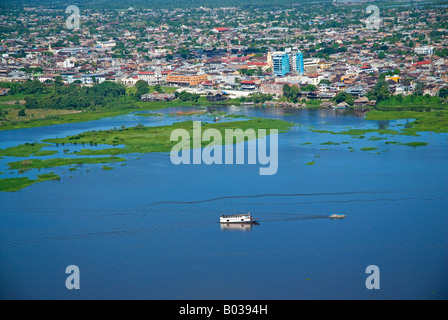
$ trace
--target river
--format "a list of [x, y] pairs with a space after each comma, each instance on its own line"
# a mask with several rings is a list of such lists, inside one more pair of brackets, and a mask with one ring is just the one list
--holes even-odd
[[[111, 163], [112, 171], [101, 170], [101, 165], [86, 165], [72, 173], [65, 167], [40, 172], [53, 171], [61, 176], [61, 181], [49, 181], [35, 184], [18, 192], [0, 192], [0, 299], [343, 299], [448, 299], [448, 197], [448, 134], [423, 133], [419, 136], [382, 136], [388, 140], [368, 140], [377, 133], [366, 134], [364, 138], [337, 134], [312, 132], [311, 129], [339, 131], [355, 128], [365, 129], [388, 128], [398, 130], [409, 121], [369, 121], [351, 111], [259, 109], [248, 107], [223, 107], [216, 110], [243, 115], [280, 119], [296, 123], [291, 130], [278, 136], [278, 172], [271, 176], [259, 176], [259, 165], [173, 165], [168, 154], [128, 155], [126, 166]], [[95, 130], [138, 125], [164, 125], [185, 119], [210, 121], [210, 117], [200, 116], [143, 117], [133, 114], [97, 121], [0, 132], [0, 148]], [[252, 226], [227, 226], [219, 224], [219, 215], [250, 212], [260, 223]], [[80, 271], [80, 290], [67, 290], [65, 283], [68, 276], [65, 272], [68, 265], [77, 265]], [[380, 289], [366, 289], [367, 266], [378, 266]], [[9, 173], [6, 167], [9, 158], [0, 159], [1, 178], [18, 176], [16, 172]], [[384, 142], [428, 142], [427, 146], [417, 148]], [[345, 213], [346, 219], [328, 219], [332, 213]], [[183, 108], [155, 111], [166, 114]], [[370, 151], [361, 151], [366, 147], [378, 148]], [[64, 146], [73, 150], [80, 147]]]

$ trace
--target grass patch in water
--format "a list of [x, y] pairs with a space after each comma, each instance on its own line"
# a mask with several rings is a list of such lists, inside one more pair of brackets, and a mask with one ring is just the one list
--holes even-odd
[[366, 147], [359, 149], [362, 151], [369, 151], [378, 150], [378, 148], [372, 147]]
[[44, 152], [40, 150], [44, 147], [49, 146], [49, 144], [39, 143], [26, 143], [21, 145], [20, 145], [13, 147], [12, 147], [5, 149], [0, 149], [0, 156], [15, 157], [28, 157], [32, 155], [40, 152]]
[[367, 113], [365, 120], [387, 120], [408, 119], [413, 121], [406, 125], [401, 134], [413, 135], [417, 135], [417, 132], [423, 132], [448, 133], [448, 110], [436, 110], [428, 112], [408, 111], [384, 111], [374, 110]]
[[[173, 124], [169, 126], [151, 127], [147, 127], [140, 125], [136, 127], [86, 132], [75, 136], [57, 139], [47, 139], [46, 142], [61, 144], [67, 144], [75, 142], [79, 144], [93, 144], [98, 143], [115, 146], [119, 144], [126, 146], [123, 148], [114, 148], [98, 150], [84, 149], [76, 153], [78, 155], [114, 155], [134, 153], [166, 152], [170, 152], [179, 141], [170, 141], [171, 133], [176, 129], [184, 129], [188, 131], [190, 135], [190, 147], [192, 147], [193, 139], [193, 121], [187, 121]], [[245, 132], [248, 129], [253, 129], [257, 135], [259, 129], [265, 129], [268, 135], [271, 129], [277, 129], [279, 133], [288, 131], [293, 124], [285, 121], [272, 119], [252, 118], [246, 121], [238, 121], [215, 123], [202, 123], [201, 128], [202, 132], [209, 128], [217, 129], [222, 134], [224, 144], [225, 129], [240, 129]], [[200, 146], [204, 147], [210, 144], [210, 142], [203, 141]]]
[[124, 158], [112, 157], [101, 157], [99, 158], [87, 158], [65, 159], [61, 158], [44, 160], [38, 159], [32, 159], [14, 162], [8, 163], [9, 168], [18, 170], [23, 169], [39, 169], [72, 165], [92, 164], [117, 162], [126, 161]]
[[331, 142], [333, 141], [329, 141], [327, 142], [322, 143], [319, 145], [339, 145], [339, 143]]
[[21, 190], [33, 184], [45, 181], [59, 181], [60, 177], [52, 173], [46, 174], [38, 175], [36, 181], [28, 178], [29, 177], [0, 179], [0, 192], [13, 192]]
[[419, 147], [426, 146], [430, 143], [424, 142], [413, 142], [405, 143], [394, 141], [386, 141], [385, 144], [389, 144], [402, 145], [413, 147]]
[[366, 140], [370, 141], [375, 141], [384, 140], [388, 139], [384, 137], [379, 137], [373, 136], [368, 139]]
[[408, 146], [415, 147], [427, 146], [429, 144], [425, 142], [411, 142], [409, 143], [400, 143], [400, 145], [404, 145]]

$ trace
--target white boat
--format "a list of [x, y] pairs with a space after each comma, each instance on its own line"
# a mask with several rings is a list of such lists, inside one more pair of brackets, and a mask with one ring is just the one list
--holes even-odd
[[333, 214], [329, 216], [330, 218], [335, 219], [343, 219], [347, 216], [343, 214]]
[[256, 223], [256, 220], [252, 218], [251, 214], [249, 213], [245, 214], [231, 215], [224, 215], [220, 217], [220, 223]]

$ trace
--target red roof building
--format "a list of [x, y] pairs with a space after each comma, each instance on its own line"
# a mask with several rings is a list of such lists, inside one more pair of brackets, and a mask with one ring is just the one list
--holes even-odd
[[417, 67], [426, 65], [430, 65], [431, 63], [431, 61], [425, 60], [423, 61], [419, 61], [413, 64], [414, 67]]
[[219, 33], [225, 32], [229, 31], [229, 29], [225, 27], [216, 27], [218, 28], [214, 28], [213, 31]]

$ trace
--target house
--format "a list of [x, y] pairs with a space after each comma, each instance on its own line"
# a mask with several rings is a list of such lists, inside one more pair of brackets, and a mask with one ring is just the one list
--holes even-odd
[[329, 101], [324, 101], [326, 102], [322, 102], [320, 106], [322, 108], [332, 108], [334, 107], [334, 103]]
[[[139, 80], [137, 76], [131, 77], [130, 77], [124, 76], [126, 77], [121, 78], [119, 82], [127, 86], [134, 86], [138, 80]], [[97, 79], [98, 81], [98, 83], [100, 83], [104, 81], [103, 79]]]
[[215, 91], [217, 92], [209, 92], [207, 96], [206, 95], [207, 100], [211, 102], [216, 101], [224, 101], [229, 99], [228, 94], [224, 93], [220, 90]]
[[264, 94], [270, 94], [280, 96], [284, 95], [283, 94], [283, 89], [284, 83], [274, 82], [263, 82], [260, 86], [260, 92]]
[[368, 63], [364, 63], [360, 68], [360, 72], [369, 73], [373, 72], [374, 70]]
[[425, 45], [427, 46], [418, 47], [414, 48], [414, 52], [417, 54], [422, 55], [429, 55], [433, 54], [434, 50], [434, 47]]
[[214, 28], [212, 31], [215, 33], [223, 33], [229, 31], [229, 29], [225, 27], [216, 27], [218, 28]]
[[423, 94], [425, 95], [428, 94], [431, 96], [437, 96], [441, 87], [440, 85], [430, 84], [424, 88]]
[[256, 88], [255, 82], [253, 81], [243, 81], [242, 80], [241, 85], [242, 90], [255, 90]]
[[328, 100], [333, 98], [337, 95], [336, 94], [335, 92], [320, 92], [317, 94], [317, 98], [323, 100]]
[[197, 74], [189, 73], [173, 72], [168, 75], [166, 79], [166, 82], [170, 84], [182, 86], [195, 86], [207, 81], [209, 76], [206, 74]]
[[428, 68], [431, 64], [431, 61], [427, 60], [423, 60], [425, 61], [419, 61], [413, 64], [412, 66], [416, 68], [426, 68], [424, 67]]
[[361, 97], [365, 95], [366, 93], [365, 89], [361, 86], [359, 85], [355, 85], [350, 87], [345, 90], [345, 93], [350, 94], [356, 97]]
[[0, 96], [3, 96], [8, 95], [8, 94], [10, 90], [10, 88], [0, 88]]
[[367, 105], [370, 106], [376, 106], [377, 102], [376, 100], [371, 100], [367, 102]]
[[357, 107], [362, 106], [366, 106], [368, 101], [369, 101], [367, 97], [361, 97], [357, 99], [354, 102], [354, 106]]
[[142, 80], [147, 82], [150, 85], [159, 84], [167, 82], [168, 74], [171, 72], [167, 71], [163, 71], [157, 70], [155, 71], [140, 71], [138, 74], [138, 80]]
[[344, 101], [340, 103], [334, 106], [333, 105], [333, 109], [345, 109], [349, 107], [350, 105], [346, 102]]
[[201, 84], [204, 89], [213, 89], [214, 84], [212, 84], [214, 83], [210, 81], [206, 81]]
[[346, 84], [342, 83], [334, 83], [330, 86], [332, 87], [331, 90], [333, 91], [342, 92], [340, 91], [344, 91], [349, 87]]

